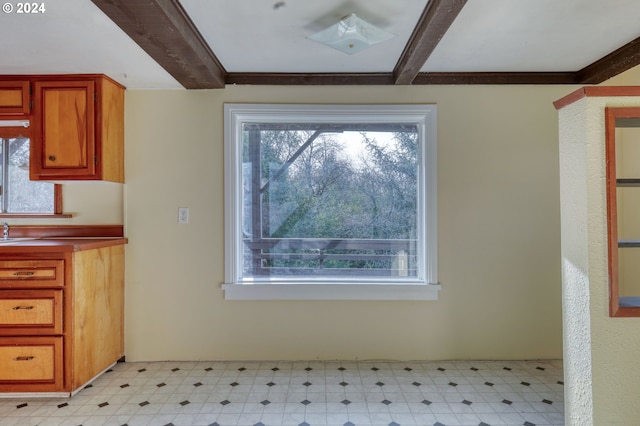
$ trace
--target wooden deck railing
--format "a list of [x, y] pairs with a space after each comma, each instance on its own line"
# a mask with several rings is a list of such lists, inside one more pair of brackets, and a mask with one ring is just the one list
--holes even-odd
[[306, 238], [264, 238], [257, 240], [245, 239], [245, 273], [255, 276], [317, 276], [338, 275], [350, 277], [361, 276], [401, 276], [414, 277], [417, 273], [416, 261], [417, 249], [417, 241], [413, 239], [328, 239]]

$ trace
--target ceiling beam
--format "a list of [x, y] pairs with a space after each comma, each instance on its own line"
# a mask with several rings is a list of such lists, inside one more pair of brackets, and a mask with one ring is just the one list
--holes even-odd
[[577, 84], [575, 73], [571, 72], [432, 72], [427, 72], [423, 73], [419, 73], [413, 81], [413, 85], [542, 85], [573, 84]]
[[394, 80], [395, 84], [411, 84], [437, 45], [466, 3], [467, 0], [429, 0], [420, 18], [393, 71]]
[[632, 68], [640, 64], [640, 37], [639, 37], [616, 50], [590, 65], [576, 72], [577, 79], [579, 84], [598, 84], [606, 80]]
[[226, 84], [263, 85], [389, 85], [393, 84], [393, 78], [391, 73], [256, 73], [241, 72], [237, 73], [227, 73]]
[[104, 13], [183, 86], [188, 89], [201, 89], [224, 88], [225, 70], [185, 11], [177, 0], [92, 0]]

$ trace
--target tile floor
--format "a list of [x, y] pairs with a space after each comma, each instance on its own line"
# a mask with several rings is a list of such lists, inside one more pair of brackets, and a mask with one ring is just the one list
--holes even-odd
[[564, 425], [562, 361], [551, 361], [403, 362], [170, 362], [120, 363], [71, 398], [43, 399], [0, 399], [0, 425], [111, 425], [118, 426], [159, 425], [188, 426], [195, 425], [244, 426], [385, 425], [447, 426], [526, 425]]

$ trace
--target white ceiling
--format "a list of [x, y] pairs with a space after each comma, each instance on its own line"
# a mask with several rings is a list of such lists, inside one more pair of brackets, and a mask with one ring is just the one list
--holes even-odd
[[[392, 72], [428, 0], [180, 0], [182, 5], [227, 72], [313, 73]], [[425, 72], [509, 72], [578, 71], [640, 36], [640, 0], [469, 0], [421, 69]], [[50, 0], [45, 2], [46, 12], [38, 14], [0, 13], [0, 27], [3, 35], [0, 39], [0, 74], [105, 73], [131, 89], [178, 88], [183, 87], [89, 0]], [[349, 13], [353, 13], [387, 31], [396, 34], [395, 38], [357, 54], [348, 55], [307, 39], [309, 35], [334, 23]]]

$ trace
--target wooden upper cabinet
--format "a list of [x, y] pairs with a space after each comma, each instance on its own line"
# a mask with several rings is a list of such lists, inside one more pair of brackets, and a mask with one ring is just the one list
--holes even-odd
[[30, 113], [30, 82], [26, 80], [21, 81], [0, 81], [0, 115], [21, 116], [19, 115], [25, 116]]
[[91, 78], [69, 79], [55, 79], [34, 82], [33, 131], [32, 137], [30, 175], [32, 180], [103, 180], [124, 183], [124, 88], [106, 77], [99, 76]]

